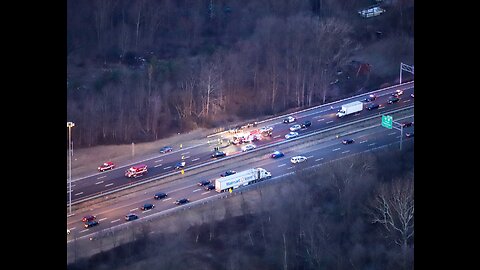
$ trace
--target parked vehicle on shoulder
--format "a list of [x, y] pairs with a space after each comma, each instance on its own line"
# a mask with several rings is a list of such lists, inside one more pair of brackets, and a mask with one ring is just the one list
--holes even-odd
[[242, 147], [242, 151], [244, 152], [255, 149], [257, 147], [253, 144], [250, 144], [246, 145]]
[[98, 167], [98, 171], [102, 172], [108, 170], [114, 169], [115, 168], [115, 164], [113, 162], [109, 161], [104, 163]]

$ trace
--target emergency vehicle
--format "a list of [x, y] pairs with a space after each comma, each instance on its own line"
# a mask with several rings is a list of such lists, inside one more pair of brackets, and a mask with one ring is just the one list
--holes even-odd
[[143, 164], [139, 165], [136, 165], [131, 167], [125, 172], [125, 176], [130, 178], [133, 177], [137, 177], [147, 173], [148, 172], [147, 165]]

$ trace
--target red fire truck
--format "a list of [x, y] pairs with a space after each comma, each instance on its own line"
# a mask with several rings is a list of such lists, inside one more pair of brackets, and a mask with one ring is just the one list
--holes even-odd
[[137, 177], [142, 176], [142, 175], [147, 173], [148, 172], [147, 165], [143, 164], [139, 164], [141, 165], [136, 165], [131, 167], [125, 172], [125, 176], [130, 178], [133, 177]]

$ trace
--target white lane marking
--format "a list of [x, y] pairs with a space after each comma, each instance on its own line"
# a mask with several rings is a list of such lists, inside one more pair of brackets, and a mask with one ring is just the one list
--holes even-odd
[[89, 231], [89, 229], [86, 229], [79, 232], [80, 233], [81, 233]]
[[396, 136], [396, 138], [400, 138], [402, 136]]
[[107, 187], [113, 185], [113, 183], [109, 183], [111, 184], [106, 184], [105, 187]]
[[273, 138], [278, 138], [282, 135], [276, 135], [278, 136], [274, 136]]
[[199, 158], [196, 158], [191, 160], [192, 162], [195, 161], [199, 160]]
[[286, 166], [288, 164], [280, 164], [282, 165], [278, 165], [278, 167]]
[[395, 132], [391, 132], [393, 133], [389, 133], [388, 135], [395, 135], [397, 133]]
[[101, 179], [106, 177], [106, 175], [102, 176], [97, 178], [97, 179]]
[[210, 193], [210, 191], [205, 192], [201, 193], [201, 195], [204, 195]]
[[410, 100], [406, 100], [404, 101], [402, 102], [404, 103], [412, 101]]
[[293, 166], [291, 167], [286, 168], [289, 169], [289, 170], [295, 168]]
[[363, 143], [367, 142], [367, 140], [366, 140], [359, 142], [360, 144]]
[[327, 122], [325, 123], [327, 124], [335, 122], [332, 120]]
[[307, 159], [309, 159], [314, 157], [312, 154], [311, 156], [307, 156]]
[[192, 191], [195, 192], [202, 190], [200, 189], [197, 189], [195, 190]]
[[183, 158], [186, 159], [190, 158], [190, 156], [186, 156], [186, 157]]
[[75, 196], [83, 194], [83, 192], [78, 192], [80, 193], [75, 194]]
[[154, 161], [155, 163], [163, 161], [163, 159], [159, 159], [159, 160]]
[[147, 209], [149, 210], [145, 210], [141, 213], [146, 213], [151, 211], [153, 209]]
[[103, 218], [101, 219], [98, 220], [101, 221], [108, 219], [106, 218]]
[[342, 154], [344, 154], [350, 152], [350, 150], [345, 150], [347, 151], [343, 151]]
[[316, 121], [322, 121], [326, 119], [323, 118]]
[[167, 201], [172, 199], [170, 198], [168, 198], [161, 201]]
[[372, 146], [376, 144], [377, 143], [372, 143], [367, 146]]
[[323, 160], [323, 158], [319, 158], [319, 159], [314, 160], [317, 161], [317, 162], [321, 160]]
[[71, 231], [77, 228], [75, 227], [70, 228]]
[[130, 208], [130, 212], [140, 209], [137, 207], [137, 208], [131, 209]]
[[312, 117], [312, 119], [318, 118], [323, 116], [320, 115], [318, 116]]
[[104, 182], [105, 181], [100, 181], [98, 182], [94, 183], [96, 184], [100, 184]]
[[377, 109], [381, 110], [379, 109], [384, 109], [386, 108], [382, 106]]
[[340, 150], [340, 148], [336, 148], [331, 151], [336, 151]]
[[112, 221], [110, 222], [112, 223], [120, 221], [120, 219], [117, 219]]
[[186, 155], [190, 153], [191, 152], [186, 152], [184, 153], [180, 154], [182, 155]]
[[162, 166], [164, 164], [159, 164], [154, 166], [155, 168], [158, 167]]
[[171, 166], [167, 166], [169, 167], [165, 167], [164, 170], [171, 168], [173, 167]]

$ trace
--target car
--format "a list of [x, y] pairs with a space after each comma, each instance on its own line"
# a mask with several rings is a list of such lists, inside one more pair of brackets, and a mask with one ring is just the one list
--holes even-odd
[[290, 123], [296, 121], [296, 118], [292, 117], [293, 116], [289, 116], [283, 120], [283, 123]]
[[205, 186], [210, 184], [210, 181], [208, 180], [203, 180], [199, 182], [196, 184], [199, 186]]
[[369, 110], [373, 110], [379, 108], [379, 104], [374, 103], [370, 103], [366, 108]]
[[207, 185], [203, 188], [208, 191], [211, 190], [215, 189], [215, 185], [214, 184], [211, 184]]
[[224, 173], [220, 175], [222, 176], [220, 177], [224, 177], [235, 174], [237, 172], [233, 170], [229, 170]]
[[242, 147], [242, 151], [244, 152], [255, 149], [257, 147], [253, 144], [248, 144]]
[[154, 195], [154, 199], [158, 200], [161, 199], [166, 198], [167, 196], [167, 194], [163, 192], [159, 192]]
[[226, 156], [226, 153], [222, 151], [215, 151], [211, 156], [211, 158], [215, 158], [222, 157]]
[[67, 234], [68, 236], [71, 232], [70, 229], [67, 229]]
[[175, 166], [175, 169], [180, 169], [185, 167], [186, 163], [185, 161], [180, 161], [182, 162], [177, 162]]
[[143, 209], [143, 211], [152, 209], [156, 206], [155, 205], [150, 203], [148, 203], [144, 204], [141, 208], [142, 211]]
[[414, 98], [414, 93], [410, 94], [410, 97], [413, 98]]
[[376, 95], [374, 94], [370, 94], [366, 99], [365, 97], [365, 101], [368, 102], [374, 101], [376, 99]]
[[292, 164], [301, 163], [307, 160], [308, 159], [304, 156], [295, 156], [290, 159], [290, 160]]
[[298, 136], [300, 134], [297, 132], [290, 132], [284, 136], [286, 137], [284, 138], [288, 139], [293, 138]]
[[160, 149], [160, 153], [165, 153], [173, 151], [173, 148], [170, 146], [165, 146]]
[[399, 98], [397, 97], [392, 97], [394, 96], [390, 97], [388, 100], [388, 103], [391, 104], [395, 103], [399, 101]]
[[92, 221], [87, 221], [84, 225], [85, 228], [87, 228], [95, 226], [99, 224], [99, 222], [95, 220], [90, 220]]
[[392, 96], [397, 97], [398, 97], [403, 94], [403, 90], [396, 90], [393, 94], [392, 92]]
[[342, 145], [343, 143], [345, 145], [354, 143], [354, 140], [352, 139], [345, 139], [342, 141]]
[[98, 171], [102, 172], [107, 170], [111, 170], [111, 169], [115, 168], [115, 164], [113, 162], [109, 161], [104, 163], [98, 167]]
[[405, 133], [405, 136], [408, 138], [414, 137], [414, 132], [409, 132]]
[[413, 125], [413, 122], [402, 122], [400, 125], [405, 128], [405, 127], [409, 127]]
[[138, 216], [137, 215], [133, 213], [130, 213], [126, 215], [125, 218], [126, 221], [130, 221], [138, 219]]
[[307, 120], [305, 121], [301, 124], [302, 129], [303, 128], [306, 128], [310, 126], [311, 126], [312, 122], [311, 124], [311, 121]]
[[280, 151], [275, 151], [271, 154], [271, 158], [279, 158], [285, 156], [283, 155], [285, 154]]
[[91, 221], [96, 219], [96, 216], [91, 215], [87, 215], [82, 218], [82, 222], [86, 222]]
[[292, 126], [288, 129], [293, 132], [293, 131], [297, 131], [301, 129], [301, 126], [298, 124]]
[[181, 198], [183, 199], [176, 200], [175, 203], [175, 204], [179, 205], [184, 204], [189, 202], [189, 200], [185, 198]]

